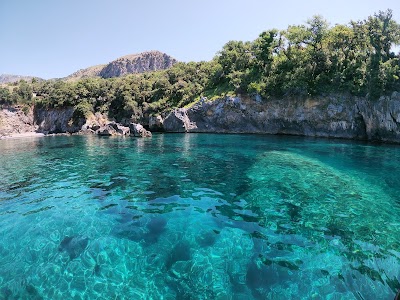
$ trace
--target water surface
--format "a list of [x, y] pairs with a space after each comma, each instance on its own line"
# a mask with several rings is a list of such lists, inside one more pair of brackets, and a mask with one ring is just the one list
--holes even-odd
[[81, 136], [38, 138], [0, 141], [0, 299], [268, 299], [392, 299], [400, 286], [400, 157], [399, 145], [374, 145], [355, 142], [286, 137], [246, 135], [171, 134], [157, 135], [150, 139], [85, 137]]

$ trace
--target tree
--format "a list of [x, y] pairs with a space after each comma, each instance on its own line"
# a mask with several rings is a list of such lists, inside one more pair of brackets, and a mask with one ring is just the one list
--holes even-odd
[[32, 88], [26, 81], [22, 80], [19, 83], [19, 85], [16, 91], [17, 96], [18, 96], [17, 101], [24, 104], [28, 104], [31, 103], [32, 97], [32, 92], [33, 92]]
[[12, 103], [11, 95], [8, 88], [4, 88], [0, 87], [0, 104], [8, 104], [8, 105]]
[[274, 29], [262, 32], [259, 36], [253, 43], [253, 51], [256, 61], [257, 71], [263, 76], [269, 76], [271, 69], [274, 56], [277, 52], [278, 44], [277, 35], [278, 37], [278, 30]]
[[400, 41], [400, 26], [393, 19], [393, 13], [390, 9], [384, 12], [380, 11], [372, 16], [371, 16], [365, 21], [365, 25], [368, 31], [369, 39], [370, 43], [373, 48], [373, 53], [372, 51], [369, 67], [369, 84], [368, 88], [370, 96], [373, 99], [377, 98], [387, 90], [388, 78], [385, 78], [385, 73], [384, 69], [392, 69], [388, 60], [395, 58], [395, 54], [391, 51], [392, 45], [398, 45]]
[[231, 41], [224, 45], [223, 49], [218, 53], [217, 60], [222, 68], [222, 73], [221, 77], [222, 81], [227, 81], [231, 87], [240, 92], [246, 89], [248, 82], [247, 82], [249, 73], [252, 66], [253, 60], [253, 56], [250, 42], [235, 41]]

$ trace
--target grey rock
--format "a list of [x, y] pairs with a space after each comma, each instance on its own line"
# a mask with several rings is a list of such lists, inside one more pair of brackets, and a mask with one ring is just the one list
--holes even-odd
[[74, 111], [74, 107], [67, 107], [60, 109], [35, 109], [34, 112], [35, 123], [38, 125], [38, 132], [47, 133], [71, 133], [78, 132], [86, 122], [85, 118], [81, 118], [75, 121], [73, 117]]
[[152, 136], [151, 132], [147, 130], [140, 124], [134, 123], [130, 123], [129, 127], [130, 131], [130, 135], [132, 136], [139, 137], [152, 137]]
[[130, 134], [130, 130], [129, 127], [125, 126], [123, 126], [119, 124], [118, 127], [117, 133], [118, 132], [122, 135], [128, 135]]
[[195, 107], [194, 107], [189, 110], [185, 108], [176, 109], [168, 115], [164, 121], [164, 128], [166, 131], [177, 132], [189, 132], [195, 130], [197, 127], [196, 123], [191, 121], [191, 120], [188, 115], [188, 111], [197, 112], [202, 111], [204, 106], [201, 106], [202, 109], [200, 110], [198, 106], [197, 106]]
[[[161, 70], [169, 68], [175, 64], [177, 60], [166, 54], [159, 51], [148, 51], [142, 53], [127, 55], [119, 58], [108, 63], [89, 67], [84, 69], [81, 69], [66, 77], [64, 79], [68, 81], [75, 81], [84, 78], [93, 78], [98, 77], [107, 78], [124, 76], [128, 74], [141, 73], [151, 71]], [[0, 84], [2, 78], [0, 75]]]
[[[262, 102], [252, 99], [236, 97], [227, 97], [210, 102], [206, 102], [194, 109], [188, 109], [184, 111], [186, 117], [184, 119], [182, 109], [167, 116], [164, 121], [164, 129], [168, 132], [201, 132], [282, 134], [372, 140], [400, 143], [400, 93], [395, 92], [391, 97], [382, 97], [378, 101], [372, 102], [367, 99], [341, 95], [332, 95], [328, 97], [277, 99], [272, 99]], [[197, 125], [189, 128], [184, 123]]]
[[110, 126], [106, 125], [107, 126], [103, 127], [96, 131], [98, 135], [103, 136], [109, 136], [116, 135], [116, 132], [114, 128]]
[[169, 68], [177, 62], [174, 58], [164, 53], [157, 51], [150, 51], [137, 54], [125, 56], [113, 61], [108, 64], [100, 71], [99, 75], [103, 78], [119, 77], [127, 74], [140, 73], [151, 71], [161, 70]]
[[102, 126], [96, 131], [98, 135], [102, 136], [106, 136], [125, 135], [129, 135], [130, 129], [129, 131], [129, 127], [126, 127], [119, 124], [115, 122], [111, 122], [103, 126]]
[[153, 131], [164, 131], [164, 125], [163, 127], [164, 119], [163, 120], [162, 116], [159, 115], [157, 116], [150, 116], [149, 119], [149, 129]]
[[0, 109], [0, 138], [3, 136], [10, 136], [10, 135], [37, 131], [38, 127], [34, 121], [33, 109], [28, 109], [30, 110], [24, 112], [22, 107], [15, 107], [5, 107], [2, 109]]
[[262, 97], [258, 94], [257, 94], [253, 97], [255, 97], [255, 101], [258, 103], [261, 103], [262, 101]]
[[94, 131], [99, 130], [100, 129], [100, 125], [96, 124], [94, 125], [92, 125], [90, 129]]

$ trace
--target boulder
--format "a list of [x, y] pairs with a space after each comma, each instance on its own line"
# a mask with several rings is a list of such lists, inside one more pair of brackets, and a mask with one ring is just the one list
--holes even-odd
[[103, 136], [108, 136], [117, 135], [117, 133], [113, 127], [107, 124], [96, 131], [98, 135]]
[[107, 124], [103, 126], [102, 126], [96, 131], [98, 135], [103, 136], [125, 135], [128, 135], [130, 130], [128, 129], [130, 128], [126, 127], [114, 122], [111, 122]]
[[129, 127], [130, 131], [130, 136], [141, 137], [152, 137], [152, 136], [151, 132], [147, 130], [140, 124], [134, 123], [130, 123]]
[[112, 127], [118, 135], [127, 135], [131, 132], [130, 131], [129, 127], [123, 126], [122, 125], [115, 122], [110, 122], [108, 125]]
[[150, 130], [157, 131], [164, 131], [164, 125], [163, 127], [164, 119], [162, 118], [163, 117], [159, 115], [157, 116], [150, 116], [149, 119], [149, 126]]
[[200, 107], [196, 106], [197, 107], [189, 109], [183, 108], [177, 109], [170, 113], [165, 119], [163, 124], [165, 131], [172, 132], [188, 132], [193, 131], [194, 133], [197, 129], [196, 122], [192, 122], [188, 114], [190, 112], [197, 114], [200, 113], [201, 115], [205, 105]]

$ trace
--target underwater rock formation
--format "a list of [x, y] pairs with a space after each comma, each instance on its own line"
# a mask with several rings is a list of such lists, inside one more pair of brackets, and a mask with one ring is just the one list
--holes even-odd
[[88, 238], [81, 236], [66, 236], [61, 242], [58, 248], [59, 252], [66, 252], [69, 256], [71, 260], [76, 258], [80, 256], [86, 248], [88, 244], [89, 240]]

